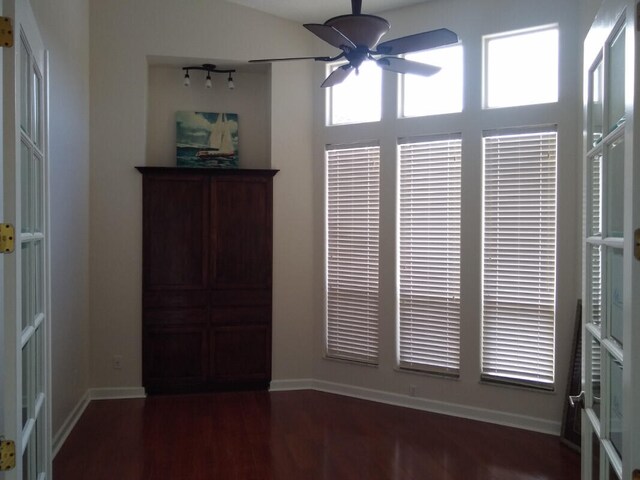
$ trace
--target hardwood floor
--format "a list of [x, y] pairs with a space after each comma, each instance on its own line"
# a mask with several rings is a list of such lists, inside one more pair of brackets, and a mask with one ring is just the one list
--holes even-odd
[[374, 480], [501, 480], [580, 480], [580, 456], [562, 444], [557, 437], [313, 391], [289, 392], [240, 392], [182, 396], [158, 396], [145, 399], [92, 401], [54, 461], [54, 480], [270, 480], [344, 480], [351, 479]]

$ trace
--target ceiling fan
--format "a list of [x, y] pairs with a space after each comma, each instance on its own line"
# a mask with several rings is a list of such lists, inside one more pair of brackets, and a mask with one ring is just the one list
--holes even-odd
[[380, 43], [382, 36], [388, 32], [390, 25], [388, 21], [378, 16], [361, 13], [362, 0], [351, 0], [352, 13], [331, 18], [323, 24], [310, 23], [303, 26], [326, 42], [342, 51], [333, 57], [322, 56], [258, 59], [249, 62], [269, 62], [313, 59], [317, 61], [332, 62], [345, 58], [348, 63], [340, 66], [325, 79], [321, 86], [325, 88], [335, 86], [343, 81], [366, 60], [374, 61], [383, 69], [397, 73], [430, 76], [438, 72], [441, 68], [395, 56], [411, 52], [420, 51], [456, 43], [459, 41], [457, 34], [445, 28], [415, 34]]

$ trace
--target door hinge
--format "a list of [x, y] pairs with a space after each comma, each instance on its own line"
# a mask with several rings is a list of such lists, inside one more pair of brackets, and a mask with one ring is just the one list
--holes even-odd
[[640, 261], [640, 228], [639, 228], [635, 230], [634, 235], [634, 255], [636, 259]]
[[14, 441], [6, 440], [0, 438], [0, 471], [5, 471], [13, 469], [16, 465], [15, 445]]
[[11, 18], [7, 17], [0, 17], [0, 46], [5, 47], [13, 47], [14, 43], [14, 33], [12, 25]]
[[15, 230], [13, 225], [9, 224], [0, 224], [0, 253], [13, 253], [15, 246]]

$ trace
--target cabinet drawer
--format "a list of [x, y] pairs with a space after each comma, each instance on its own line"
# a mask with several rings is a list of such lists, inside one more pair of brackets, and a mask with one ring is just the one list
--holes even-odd
[[221, 306], [257, 306], [262, 305], [267, 306], [271, 306], [272, 302], [272, 293], [271, 289], [240, 289], [236, 290], [230, 289], [215, 289], [210, 291], [209, 302], [212, 307]]
[[143, 293], [143, 305], [145, 308], [164, 307], [198, 307], [207, 305], [207, 290], [202, 290], [162, 289], [164, 290], [148, 290]]
[[207, 323], [207, 308], [200, 309], [145, 309], [143, 313], [143, 318], [144, 326], [173, 326], [177, 327], [193, 325], [203, 325]]
[[212, 325], [221, 324], [235, 325], [260, 324], [266, 324], [270, 323], [271, 317], [271, 307], [218, 307], [211, 309], [210, 317]]
[[172, 387], [185, 386], [203, 383], [208, 375], [208, 343], [206, 326], [189, 326], [187, 327], [146, 327], [143, 337], [143, 382], [145, 387], [153, 389], [157, 387]]
[[211, 374], [214, 381], [232, 380], [236, 381], [249, 380], [269, 380], [271, 372], [271, 333], [270, 326], [264, 325], [255, 325], [251, 326], [235, 326], [213, 327], [211, 331]]

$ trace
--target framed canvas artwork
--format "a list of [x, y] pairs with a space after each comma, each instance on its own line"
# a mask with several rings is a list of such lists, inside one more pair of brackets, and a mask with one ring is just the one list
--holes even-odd
[[238, 115], [232, 113], [192, 112], [178, 111], [176, 117], [177, 166], [186, 167], [238, 168]]

